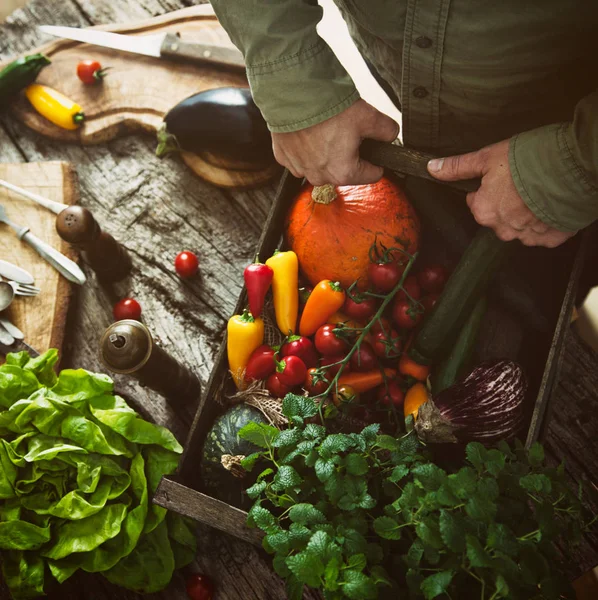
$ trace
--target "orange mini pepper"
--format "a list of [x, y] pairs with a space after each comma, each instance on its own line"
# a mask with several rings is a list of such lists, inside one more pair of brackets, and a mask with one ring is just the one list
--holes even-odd
[[396, 370], [387, 368], [383, 371], [379, 369], [367, 372], [356, 372], [343, 374], [339, 377], [338, 384], [340, 386], [346, 385], [351, 387], [356, 393], [364, 393], [377, 387], [383, 383], [385, 379], [392, 379], [396, 377]]
[[412, 414], [417, 419], [419, 408], [429, 400], [429, 394], [426, 387], [423, 383], [417, 382], [407, 391], [404, 402], [404, 416], [407, 417]]
[[327, 323], [328, 318], [343, 306], [345, 299], [345, 293], [339, 283], [328, 280], [321, 280], [314, 288], [307, 301], [302, 314], [300, 322], [299, 331], [302, 336], [309, 336], [314, 334], [319, 327]]

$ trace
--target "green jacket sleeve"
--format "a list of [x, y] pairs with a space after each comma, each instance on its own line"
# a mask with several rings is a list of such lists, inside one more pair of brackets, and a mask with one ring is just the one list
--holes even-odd
[[583, 98], [576, 106], [573, 121], [546, 126], [514, 136], [510, 141], [509, 159], [510, 167], [516, 188], [526, 204], [541, 221], [563, 231], [578, 231], [598, 219], [598, 91]]
[[322, 16], [322, 10], [314, 0], [211, 0], [215, 12], [234, 43], [244, 55], [252, 94], [272, 132], [290, 132], [306, 128], [334, 116], [350, 106], [359, 98], [355, 85], [332, 51], [316, 32], [316, 26]]

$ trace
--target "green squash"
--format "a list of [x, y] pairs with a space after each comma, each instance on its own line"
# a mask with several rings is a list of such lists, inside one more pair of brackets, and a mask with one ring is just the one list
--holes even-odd
[[253, 444], [238, 437], [238, 433], [244, 426], [251, 422], [267, 424], [267, 420], [259, 410], [246, 404], [239, 404], [230, 409], [216, 420], [208, 433], [204, 444], [201, 461], [201, 477], [204, 490], [207, 494], [235, 506], [242, 507], [247, 506], [247, 498], [242, 491], [251, 485], [250, 475], [242, 479], [234, 476], [222, 466], [221, 459], [223, 455], [242, 455], [246, 456], [260, 450]]

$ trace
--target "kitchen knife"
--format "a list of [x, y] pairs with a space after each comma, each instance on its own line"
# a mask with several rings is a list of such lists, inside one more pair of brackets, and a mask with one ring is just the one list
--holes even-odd
[[371, 163], [391, 170], [403, 175], [409, 175], [429, 180], [466, 192], [473, 192], [479, 188], [481, 183], [480, 179], [473, 179], [451, 182], [437, 180], [428, 173], [427, 166], [428, 161], [437, 157], [397, 145], [367, 139], [362, 142], [360, 149], [360, 156]]
[[33, 285], [35, 282], [34, 277], [27, 271], [13, 264], [3, 260], [0, 260], [0, 277], [25, 285]]
[[13, 353], [23, 351], [27, 351], [33, 359], [41, 354], [39, 352], [24, 342], [20, 340], [16, 340], [11, 344], [7, 344], [0, 342], [0, 354], [5, 356], [10, 353]]
[[59, 37], [127, 52], [159, 58], [164, 58], [204, 64], [208, 62], [223, 66], [245, 69], [245, 63], [242, 53], [233, 46], [217, 45], [203, 42], [199, 43], [184, 41], [176, 33], [167, 33], [142, 36], [135, 36], [119, 34], [88, 28], [83, 29], [59, 26], [39, 26], [40, 31]]

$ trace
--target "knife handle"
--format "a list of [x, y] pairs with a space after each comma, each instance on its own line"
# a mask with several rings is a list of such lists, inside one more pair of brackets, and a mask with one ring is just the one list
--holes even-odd
[[201, 44], [186, 42], [182, 41], [178, 35], [173, 33], [167, 33], [161, 47], [161, 56], [167, 58], [182, 61], [197, 63], [204, 66], [210, 63], [217, 63], [222, 66], [236, 68], [245, 70], [245, 65], [244, 58], [241, 52], [233, 47], [207, 47]]
[[431, 176], [427, 169], [427, 163], [436, 156], [388, 143], [368, 139], [363, 141], [360, 148], [360, 154], [362, 158], [374, 164], [396, 172], [401, 175], [409, 175], [425, 179], [448, 186], [463, 192], [470, 192], [477, 191], [481, 183], [481, 179], [473, 179], [451, 182], [441, 181]]
[[69, 280], [80, 285], [84, 284], [86, 280], [85, 275], [78, 265], [58, 251], [31, 233], [27, 231], [22, 235], [18, 237], [29, 245], [43, 258], [64, 276]]

